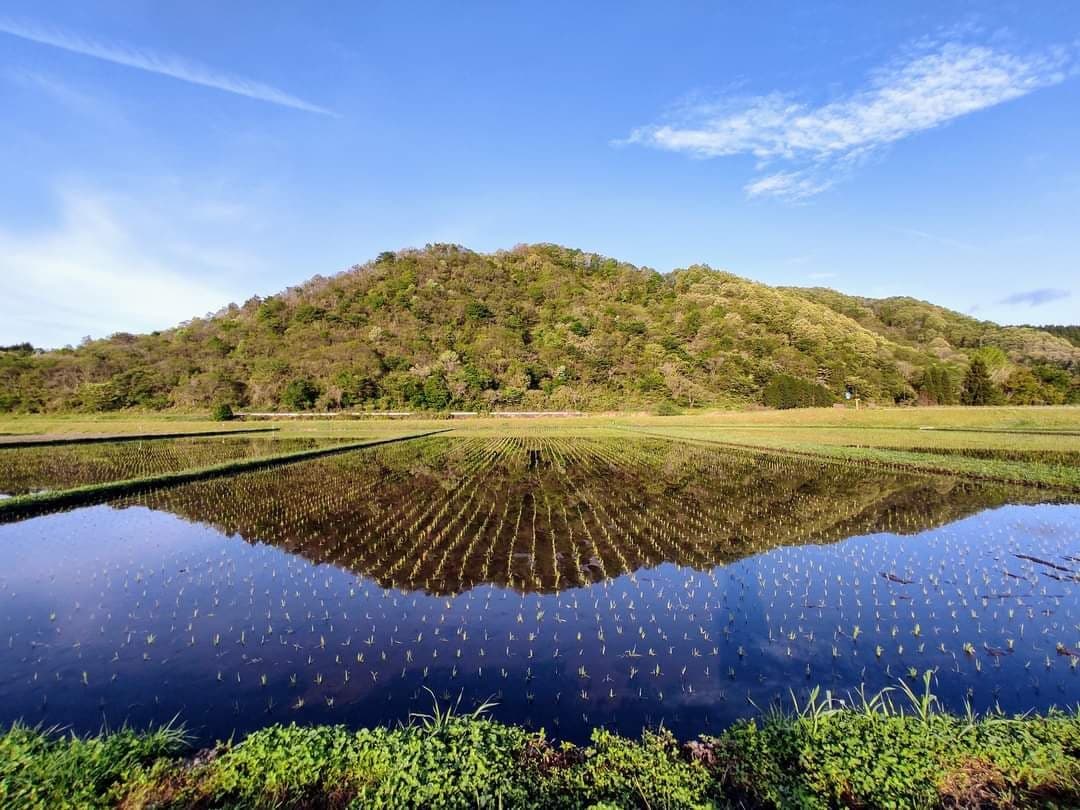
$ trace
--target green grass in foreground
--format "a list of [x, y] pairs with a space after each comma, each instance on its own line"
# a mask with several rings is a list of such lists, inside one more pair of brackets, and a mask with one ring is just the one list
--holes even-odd
[[352, 731], [340, 726], [270, 726], [237, 743], [224, 743], [191, 756], [182, 732], [170, 727], [141, 734], [126, 730], [85, 739], [16, 726], [0, 737], [0, 805], [21, 808], [85, 807], [164, 808], [199, 807], [273, 808], [284, 807], [430, 808], [517, 807], [555, 808], [894, 807], [1080, 807], [1080, 715], [958, 717], [934, 712], [936, 700], [927, 687], [923, 694], [903, 686], [910, 704], [901, 712], [885, 693], [847, 707], [815, 691], [795, 715], [775, 714], [737, 724], [722, 735], [681, 744], [667, 731], [646, 732], [636, 741], [597, 729], [589, 746], [551, 743], [545, 736], [484, 718], [438, 709], [402, 727]]

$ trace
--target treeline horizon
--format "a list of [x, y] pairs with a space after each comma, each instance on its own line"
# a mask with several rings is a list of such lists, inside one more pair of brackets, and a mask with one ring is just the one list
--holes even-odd
[[100, 412], [124, 409], [203, 409], [225, 404], [235, 409], [350, 410], [615, 410], [640, 407], [677, 408], [765, 405], [780, 408], [830, 404], [856, 398], [878, 404], [1064, 404], [1080, 402], [1080, 326], [999, 326], [911, 298], [865, 299], [822, 288], [771, 287], [699, 264], [665, 274], [587, 252], [541, 243], [483, 255], [455, 245], [437, 244], [418, 250], [380, 253], [376, 259], [329, 278], [320, 276], [270, 297], [256, 297], [170, 329], [139, 335], [123, 333], [48, 352], [24, 343], [0, 348], [0, 412]]

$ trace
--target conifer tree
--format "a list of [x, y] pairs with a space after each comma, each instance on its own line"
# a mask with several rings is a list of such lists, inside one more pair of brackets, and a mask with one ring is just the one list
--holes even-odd
[[961, 396], [961, 402], [965, 405], [980, 406], [993, 404], [997, 398], [997, 391], [984, 361], [980, 358], [975, 358], [970, 365], [963, 382]]

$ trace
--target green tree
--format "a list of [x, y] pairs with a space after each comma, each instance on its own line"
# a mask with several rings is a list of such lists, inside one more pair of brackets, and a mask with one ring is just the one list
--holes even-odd
[[1010, 404], [1025, 405], [1031, 405], [1046, 404], [1052, 399], [1060, 402], [1062, 398], [1056, 397], [1057, 391], [1052, 388], [1046, 391], [1040, 381], [1030, 369], [1020, 367], [1014, 370], [1006, 380], [1003, 386], [1005, 397]]
[[1008, 363], [1008, 356], [1000, 347], [992, 345], [980, 347], [977, 351], [972, 353], [973, 360], [978, 360], [984, 363], [989, 372], [992, 373], [1004, 368]]
[[286, 316], [287, 304], [281, 299], [274, 296], [265, 300], [259, 307], [257, 314], [258, 320], [274, 332], [280, 334], [284, 332], [287, 325]]
[[361, 372], [353, 370], [347, 370], [339, 373], [335, 379], [336, 384], [341, 388], [340, 405], [345, 408], [357, 406], [378, 398], [380, 394], [379, 384], [375, 379]]
[[326, 314], [325, 310], [309, 303], [303, 303], [296, 308], [293, 314], [292, 320], [297, 323], [306, 324], [322, 319]]
[[1047, 364], [1040, 364], [1032, 367], [1032, 371], [1041, 384], [1046, 401], [1051, 404], [1059, 404], [1069, 401], [1070, 390], [1076, 387], [1077, 380], [1072, 377], [1068, 371], [1058, 366]]
[[98, 412], [116, 410], [125, 406], [122, 396], [112, 381], [98, 383], [85, 383], [78, 388], [77, 397], [81, 405], [81, 409], [88, 412]]
[[496, 387], [496, 382], [493, 376], [485, 370], [472, 364], [467, 364], [463, 369], [460, 375], [467, 388], [468, 392], [474, 397], [479, 395], [483, 391]]
[[786, 374], [777, 374], [770, 379], [763, 390], [762, 400], [767, 406], [782, 409], [805, 407], [821, 407], [833, 404], [834, 398], [830, 391], [821, 385]]
[[646, 393], [667, 392], [666, 385], [663, 377], [657, 370], [651, 370], [642, 374], [638, 381], [638, 386], [641, 391]]
[[466, 316], [469, 320], [478, 322], [483, 321], [490, 321], [493, 317], [493, 312], [482, 302], [473, 300], [468, 303], [466, 307]]
[[207, 343], [207, 347], [214, 356], [221, 358], [226, 357], [234, 348], [217, 335], [213, 335]]
[[922, 399], [932, 404], [943, 405], [955, 404], [956, 396], [952, 378], [948, 370], [944, 366], [934, 365], [926, 369], [918, 387]]
[[291, 380], [282, 393], [282, 404], [294, 410], [307, 410], [313, 407], [320, 393], [319, 388], [311, 380], [304, 378]]
[[963, 381], [961, 393], [961, 403], [970, 406], [981, 406], [994, 404], [1000, 396], [991, 378], [986, 364], [981, 357], [974, 357]]
[[423, 402], [426, 407], [435, 410], [443, 410], [448, 406], [451, 400], [451, 395], [445, 379], [441, 374], [433, 374], [426, 379], [423, 386]]

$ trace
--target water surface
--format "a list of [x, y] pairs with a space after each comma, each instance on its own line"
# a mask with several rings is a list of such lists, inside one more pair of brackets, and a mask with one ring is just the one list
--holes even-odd
[[443, 701], [462, 695], [463, 709], [492, 697], [496, 717], [580, 741], [597, 725], [632, 734], [661, 722], [683, 737], [714, 730], [817, 683], [836, 692], [881, 688], [936, 668], [937, 690], [949, 708], [1047, 709], [1080, 701], [1078, 574], [1080, 567], [1080, 509], [1045, 492], [649, 439], [472, 439], [432, 438], [196, 483], [0, 526], [0, 637], [8, 648], [0, 663], [0, 720], [69, 725], [79, 731], [165, 721], [178, 714], [204, 741], [278, 722], [391, 723], [431, 707], [427, 686]]

